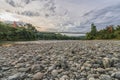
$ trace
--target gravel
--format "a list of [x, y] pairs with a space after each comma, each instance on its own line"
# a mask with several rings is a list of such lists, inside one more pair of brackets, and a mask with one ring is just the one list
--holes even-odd
[[111, 41], [106, 40], [102, 41], [102, 40], [95, 40], [91, 41], [42, 41], [18, 42], [14, 43], [16, 44], [8, 45], [10, 46], [4, 45], [0, 46], [0, 80], [120, 80], [120, 41], [109, 40]]

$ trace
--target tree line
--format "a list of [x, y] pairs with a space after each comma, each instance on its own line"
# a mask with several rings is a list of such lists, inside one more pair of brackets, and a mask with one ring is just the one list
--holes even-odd
[[93, 22], [91, 25], [91, 31], [86, 34], [86, 39], [90, 40], [99, 39], [119, 39], [120, 41], [120, 25], [115, 26], [111, 25], [106, 27], [106, 28], [103, 29], [98, 31], [95, 25], [94, 24]]
[[23, 41], [38, 40], [78, 40], [86, 38], [84, 37], [72, 37], [60, 34], [47, 32], [41, 32], [37, 31], [35, 27], [33, 25], [29, 24], [27, 24], [27, 28], [23, 27], [12, 27], [14, 26], [10, 24], [6, 24], [2, 22], [0, 22], [0, 41]]

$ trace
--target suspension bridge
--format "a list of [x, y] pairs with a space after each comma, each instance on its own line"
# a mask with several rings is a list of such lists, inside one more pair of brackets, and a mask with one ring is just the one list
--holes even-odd
[[57, 33], [68, 34], [87, 34], [84, 32], [48, 32], [51, 33]]

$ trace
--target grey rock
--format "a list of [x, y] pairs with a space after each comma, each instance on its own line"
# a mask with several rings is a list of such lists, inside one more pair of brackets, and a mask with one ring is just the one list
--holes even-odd
[[120, 68], [120, 63], [117, 63], [113, 65], [117, 68]]
[[69, 77], [67, 75], [63, 75], [59, 80], [69, 80]]
[[102, 74], [106, 72], [105, 69], [101, 68], [97, 68], [96, 71]]
[[104, 68], [109, 68], [111, 64], [110, 63], [110, 59], [108, 58], [104, 58], [103, 60], [103, 64]]
[[[0, 80], [7, 80], [5, 79], [12, 80], [59, 80], [106, 80], [120, 80], [120, 68], [119, 70], [120, 64], [120, 58], [119, 54], [120, 52], [118, 44], [120, 44], [120, 42], [118, 41], [71, 41], [53, 41], [51, 44], [51, 41], [42, 41], [42, 43], [39, 41], [35, 41], [35, 43], [33, 42], [28, 42], [16, 44], [13, 46], [8, 47], [4, 47], [0, 46], [0, 56], [3, 56], [5, 59], [0, 60]], [[72, 55], [71, 52], [71, 51], [74, 51]], [[97, 44], [99, 45], [94, 45]]]
[[40, 72], [37, 73], [33, 75], [33, 80], [42, 80], [44, 76], [44, 74]]
[[112, 78], [108, 75], [101, 75], [100, 78], [100, 80], [112, 80]]
[[48, 72], [51, 71], [55, 69], [55, 65], [52, 65], [54, 66], [50, 66], [48, 69]]
[[56, 76], [60, 73], [59, 72], [58, 70], [54, 70], [50, 73], [54, 76]]
[[[86, 78], [80, 78], [80, 80], [86, 80]], [[72, 80], [74, 80], [73, 78]]]
[[8, 80], [21, 80], [25, 78], [27, 76], [23, 73], [17, 73], [13, 75], [8, 77]]
[[1, 74], [0, 72], [0, 78], [4, 77], [3, 76], [2, 72]]
[[14, 67], [16, 68], [25, 67], [25, 64], [23, 63], [17, 63]]
[[88, 80], [96, 80], [94, 77], [90, 77]]
[[57, 66], [54, 66], [58, 69], [62, 69], [67, 70], [69, 69], [69, 67], [68, 63], [64, 60], [62, 60], [58, 61], [55, 65]]
[[29, 72], [30, 70], [30, 68], [19, 68], [18, 71], [23, 72]]
[[2, 67], [2, 71], [6, 71], [10, 69], [10, 67]]
[[111, 75], [113, 78], [120, 79], [120, 72], [116, 72]]
[[44, 69], [43, 68], [41, 65], [37, 64], [33, 65], [32, 64], [31, 71], [32, 72], [38, 72]]

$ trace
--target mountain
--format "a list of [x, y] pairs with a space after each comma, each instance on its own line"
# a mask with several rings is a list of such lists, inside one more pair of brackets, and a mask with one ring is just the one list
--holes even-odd
[[[119, 24], [120, 17], [119, 19], [120, 13], [120, 6], [115, 4], [116, 5], [111, 5], [98, 8], [85, 8], [85, 9], [81, 7], [82, 6], [76, 3], [71, 0], [67, 1], [61, 0], [0, 0], [0, 20], [5, 21], [18, 21], [22, 22], [31, 23], [36, 26], [38, 26], [37, 29], [41, 31], [71, 31], [86, 32], [90, 30], [90, 24], [94, 22], [98, 27], [98, 29], [100, 29], [104, 27], [106, 27], [106, 25], [115, 25]], [[78, 2], [80, 2], [79, 0]]]

